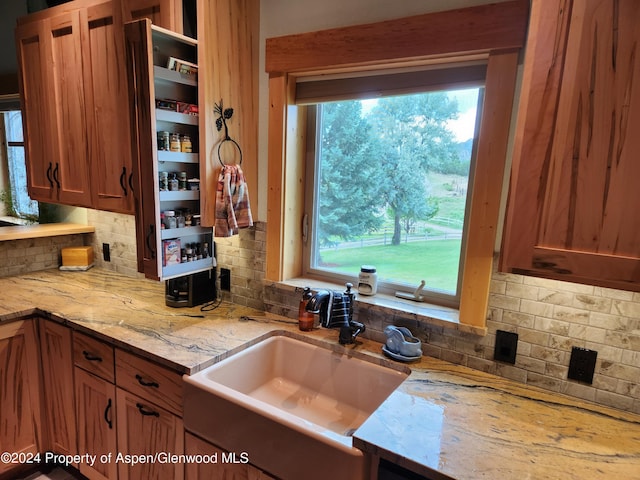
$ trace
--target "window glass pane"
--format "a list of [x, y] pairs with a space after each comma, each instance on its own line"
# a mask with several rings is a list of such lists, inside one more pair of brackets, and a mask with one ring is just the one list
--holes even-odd
[[30, 198], [27, 192], [27, 185], [25, 155], [25, 151], [23, 143], [22, 120], [20, 111], [11, 111], [4, 113], [5, 127], [5, 132], [7, 140], [7, 154], [11, 197], [14, 213], [23, 218], [30, 217], [37, 221], [38, 211], [38, 203]]
[[473, 88], [362, 100], [323, 103], [318, 106], [318, 130], [316, 142], [316, 168], [313, 234], [310, 267], [315, 272], [356, 276], [362, 265], [375, 265], [380, 283], [390, 288], [411, 287], [411, 292], [424, 279], [427, 289], [457, 296], [466, 204], [480, 89]]
[[10, 111], [5, 113], [6, 136], [7, 142], [23, 142], [23, 134], [21, 112], [19, 111]]

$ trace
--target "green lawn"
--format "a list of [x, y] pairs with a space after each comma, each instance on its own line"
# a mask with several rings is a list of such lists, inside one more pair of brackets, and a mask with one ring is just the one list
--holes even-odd
[[322, 263], [333, 271], [354, 275], [358, 273], [361, 265], [368, 264], [376, 266], [379, 280], [402, 278], [417, 286], [423, 279], [433, 288], [454, 292], [457, 284], [458, 267], [461, 244], [461, 240], [439, 240], [431, 241], [404, 243], [397, 245], [368, 246], [360, 248], [346, 248], [327, 250], [321, 252]]

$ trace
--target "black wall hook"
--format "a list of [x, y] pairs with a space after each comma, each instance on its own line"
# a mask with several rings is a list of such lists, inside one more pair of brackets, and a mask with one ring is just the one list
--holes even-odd
[[238, 143], [229, 136], [229, 132], [227, 122], [233, 115], [234, 111], [233, 108], [224, 108], [222, 98], [219, 104], [214, 104], [214, 112], [219, 115], [216, 121], [216, 126], [218, 131], [221, 131], [224, 126], [224, 137], [218, 146], [217, 152], [219, 161], [222, 166], [226, 166], [221, 157], [221, 147], [226, 142], [230, 142], [235, 145], [239, 152], [240, 156], [239, 165], [242, 165], [242, 150]]

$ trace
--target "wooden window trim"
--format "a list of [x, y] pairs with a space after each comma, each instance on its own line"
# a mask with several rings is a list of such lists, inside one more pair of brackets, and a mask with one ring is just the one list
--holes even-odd
[[[461, 292], [459, 322], [477, 333], [485, 333], [490, 281], [492, 272], [494, 250], [516, 79], [519, 50], [524, 46], [529, 9], [529, 0], [507, 2], [423, 15], [377, 23], [267, 39], [265, 64], [269, 77], [269, 116], [266, 280], [282, 281], [302, 275], [302, 224], [305, 189], [304, 150], [304, 108], [294, 105], [296, 77], [302, 75], [368, 70], [427, 64], [486, 59], [487, 69], [484, 106], [481, 121], [468, 227], [468, 240], [464, 249], [464, 269]], [[398, 41], [389, 42], [391, 36]]]

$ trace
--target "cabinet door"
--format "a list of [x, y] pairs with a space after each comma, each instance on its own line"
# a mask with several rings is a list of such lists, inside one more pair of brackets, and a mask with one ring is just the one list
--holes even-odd
[[55, 106], [50, 113], [50, 123], [48, 127], [52, 130], [54, 137], [52, 156], [55, 160], [52, 176], [57, 189], [59, 202], [70, 205], [91, 206], [88, 169], [88, 154], [84, 81], [80, 26], [80, 11], [73, 11], [46, 20], [48, 48], [48, 57], [44, 59], [51, 71], [50, 82], [47, 91], [49, 105]]
[[[263, 471], [247, 463], [235, 463], [224, 458], [229, 453], [189, 433], [185, 433], [185, 453], [188, 455], [200, 455], [212, 457], [212, 462], [194, 463], [188, 463], [185, 467], [185, 480], [273, 480], [274, 478]], [[236, 461], [242, 460], [240, 456], [235, 456]], [[233, 457], [226, 457], [229, 459]]]
[[45, 30], [42, 22], [36, 22], [16, 27], [16, 46], [17, 50], [19, 82], [22, 107], [23, 131], [25, 146], [26, 163], [29, 195], [33, 200], [51, 201], [54, 192], [53, 171], [55, 162], [51, 155], [52, 146], [50, 133], [49, 104], [48, 99], [49, 91], [48, 87], [49, 83], [45, 61], [47, 57], [46, 52]]
[[156, 134], [154, 120], [151, 115], [155, 108], [155, 92], [151, 73], [153, 52], [151, 33], [146, 21], [125, 24], [127, 74], [129, 91], [129, 111], [132, 145], [132, 156], [134, 164], [134, 177], [140, 182], [134, 185], [140, 190], [140, 195], [136, 195], [136, 236], [138, 271], [145, 274], [146, 278], [159, 279], [158, 258], [158, 237], [160, 229], [156, 228], [156, 205], [152, 196], [157, 180], [152, 161], [156, 153]]
[[[160, 452], [180, 455], [184, 453], [184, 431], [182, 419], [144, 399], [117, 388], [117, 424], [118, 450], [124, 454], [139, 455], [153, 455]], [[153, 480], [174, 479], [179, 480], [184, 477], [184, 466], [179, 463], [163, 463], [159, 461], [130, 466], [125, 463], [118, 463], [119, 480]]]
[[88, 7], [80, 11], [82, 30], [82, 52], [84, 60], [84, 78], [87, 112], [89, 158], [91, 165], [91, 189], [93, 206], [97, 209], [125, 213], [133, 213], [132, 170], [127, 103], [128, 99], [126, 69], [124, 63], [125, 54], [123, 26], [118, 6], [109, 0]]
[[125, 22], [147, 18], [154, 24], [172, 31], [179, 33], [183, 33], [182, 12], [182, 0], [122, 0], [122, 11]]
[[640, 75], [640, 57], [635, 52], [640, 39], [640, 4], [633, 0], [610, 2], [591, 0], [533, 2], [522, 89], [524, 93], [517, 127], [512, 180], [502, 261], [504, 270], [609, 287], [640, 291], [640, 216], [636, 210], [640, 200], [640, 191], [635, 184], [640, 175], [640, 164], [636, 159], [640, 141], [640, 84], [632, 80]]
[[[35, 454], [43, 449], [41, 427], [42, 418], [40, 408], [41, 401], [38, 345], [35, 321], [31, 320], [11, 322], [0, 326], [0, 452]], [[19, 468], [19, 464], [0, 462], [0, 475], [14, 469]]]
[[111, 454], [111, 462], [97, 462], [92, 466], [85, 462], [80, 464], [80, 472], [91, 480], [117, 479], [117, 465], [115, 459], [117, 454], [116, 417], [116, 405], [115, 386], [108, 382], [86, 372], [77, 366], [75, 372], [75, 388], [77, 403], [78, 433], [78, 440], [79, 452], [100, 456]]
[[40, 342], [43, 370], [43, 381], [45, 402], [43, 408], [49, 435], [49, 448], [55, 452], [68, 455], [73, 455], [77, 453], [77, 446], [73, 373], [73, 364], [71, 336], [71, 330], [63, 325], [50, 321], [40, 320]]

